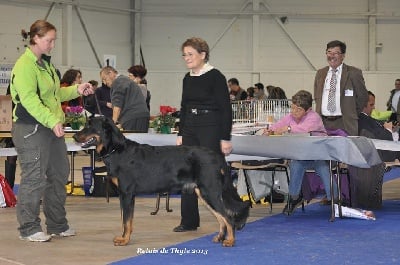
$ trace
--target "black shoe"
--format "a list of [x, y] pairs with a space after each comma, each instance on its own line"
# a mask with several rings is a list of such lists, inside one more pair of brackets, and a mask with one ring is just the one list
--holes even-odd
[[197, 227], [192, 228], [186, 227], [184, 225], [180, 225], [176, 227], [173, 230], [173, 232], [181, 232], [192, 231], [196, 231], [197, 229]]
[[284, 209], [283, 208], [283, 213], [287, 215], [291, 215], [298, 206], [299, 206], [303, 203], [303, 199], [300, 195], [297, 200], [290, 199], [290, 200], [286, 205]]

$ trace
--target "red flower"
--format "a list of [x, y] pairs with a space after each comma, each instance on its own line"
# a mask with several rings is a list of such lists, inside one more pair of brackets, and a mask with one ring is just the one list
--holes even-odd
[[160, 111], [161, 115], [165, 115], [170, 114], [176, 112], [176, 108], [173, 108], [169, 106], [160, 106]]

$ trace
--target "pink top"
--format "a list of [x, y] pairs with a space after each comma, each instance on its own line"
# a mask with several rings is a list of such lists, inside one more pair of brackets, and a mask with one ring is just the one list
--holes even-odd
[[316, 132], [311, 135], [327, 135], [326, 130], [323, 124], [321, 117], [313, 109], [308, 110], [298, 123], [294, 118], [291, 113], [285, 116], [277, 122], [269, 127], [270, 130], [274, 131], [282, 127], [287, 126], [291, 126], [291, 133], [301, 133]]

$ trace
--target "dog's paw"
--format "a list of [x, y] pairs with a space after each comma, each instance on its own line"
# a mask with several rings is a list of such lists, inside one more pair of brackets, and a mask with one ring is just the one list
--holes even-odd
[[224, 238], [224, 235], [219, 233], [219, 235], [218, 233], [215, 237], [214, 235], [212, 242], [217, 243], [223, 242]]
[[222, 245], [225, 247], [233, 247], [235, 242], [234, 240], [230, 240], [226, 239], [227, 240], [223, 240]]
[[125, 246], [129, 243], [130, 239], [129, 238], [125, 238], [121, 236], [116, 236], [115, 238], [114, 236], [113, 243], [114, 241], [114, 246]]

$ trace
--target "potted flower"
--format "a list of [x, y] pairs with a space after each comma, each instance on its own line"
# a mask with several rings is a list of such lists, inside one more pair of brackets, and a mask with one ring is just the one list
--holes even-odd
[[69, 125], [73, 130], [78, 130], [84, 125], [86, 121], [86, 117], [83, 114], [84, 108], [81, 106], [68, 106], [65, 110], [66, 117], [65, 118], [65, 123]]
[[169, 106], [160, 106], [160, 114], [153, 119], [150, 124], [150, 128], [153, 128], [158, 132], [166, 134], [171, 133], [171, 128], [174, 128], [176, 120], [176, 118], [172, 115], [176, 110], [177, 109]]

